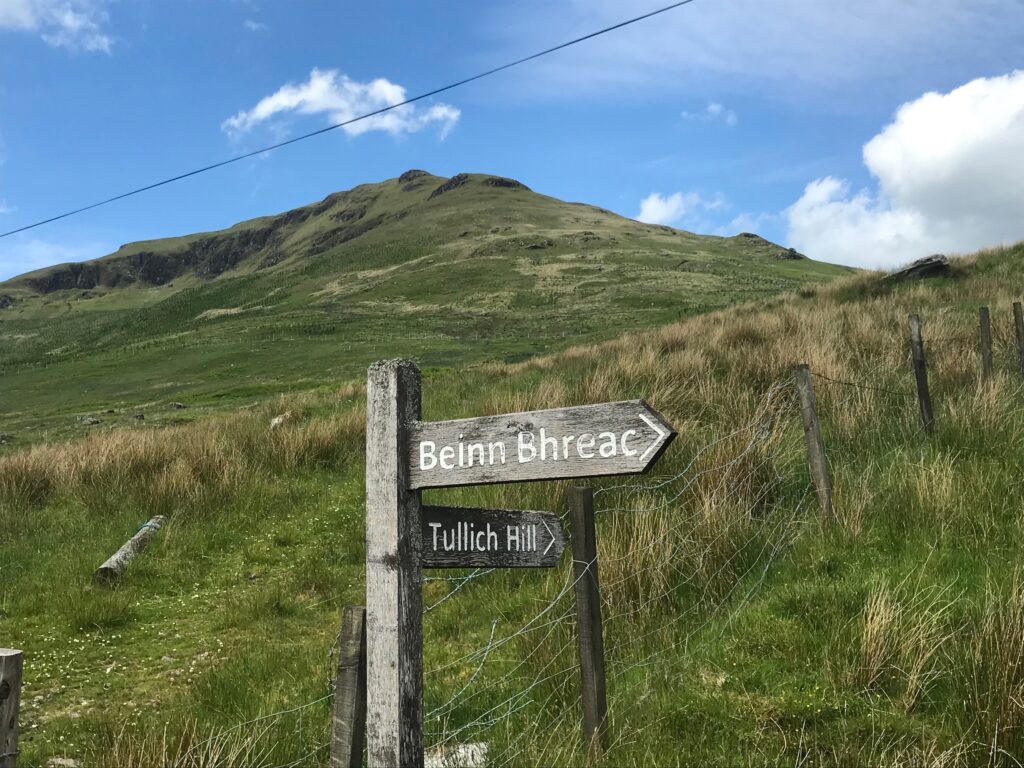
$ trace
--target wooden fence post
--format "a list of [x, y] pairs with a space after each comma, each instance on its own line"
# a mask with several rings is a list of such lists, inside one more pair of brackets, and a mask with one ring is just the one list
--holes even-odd
[[795, 366], [795, 376], [799, 395], [801, 412], [808, 452], [809, 467], [823, 513], [828, 520], [833, 514], [832, 492], [825, 451], [816, 408], [816, 401], [809, 369], [805, 363]]
[[339, 650], [333, 710], [330, 768], [361, 768], [363, 761], [363, 747], [365, 739], [366, 713], [366, 635], [365, 622], [366, 614], [364, 606], [344, 606], [339, 638]]
[[570, 505], [572, 521], [572, 545], [579, 641], [580, 670], [581, 674], [584, 742], [589, 756], [593, 759], [599, 758], [604, 748], [607, 713], [602, 625], [592, 487], [573, 487], [570, 491]]
[[0, 768], [15, 768], [17, 762], [19, 727], [18, 722], [23, 670], [23, 653], [18, 650], [0, 648]]
[[422, 768], [424, 761], [422, 723], [423, 718], [421, 528], [420, 491], [410, 491], [405, 460], [409, 427], [420, 418], [421, 380], [419, 369], [410, 361], [392, 360], [375, 363], [368, 371], [366, 446], [366, 617], [367, 643], [367, 741], [369, 765], [373, 768]]
[[1024, 310], [1022, 310], [1022, 303], [1018, 301], [1013, 303], [1013, 312], [1014, 316], [1020, 373], [1024, 378]]
[[979, 338], [981, 365], [981, 379], [983, 384], [987, 384], [991, 382], [993, 375], [993, 359], [990, 314], [988, 306], [979, 308]]
[[926, 362], [921, 327], [921, 322], [918, 315], [909, 315], [909, 333], [912, 358], [912, 364], [915, 378], [921, 416], [923, 427], [928, 434], [932, 434], [934, 427], [934, 420], [928, 382]]

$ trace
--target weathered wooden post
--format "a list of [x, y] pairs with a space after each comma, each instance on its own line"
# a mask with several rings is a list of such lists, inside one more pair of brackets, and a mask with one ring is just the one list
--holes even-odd
[[369, 765], [375, 768], [421, 768], [423, 763], [421, 526], [420, 493], [409, 488], [405, 458], [409, 427], [421, 417], [421, 378], [417, 366], [411, 361], [392, 360], [375, 363], [368, 371], [366, 446], [366, 603], [367, 651], [367, 741]]
[[604, 751], [607, 713], [602, 625], [592, 487], [573, 487], [570, 491], [570, 506], [572, 521], [572, 542], [575, 595], [576, 599], [582, 698], [584, 743], [590, 758], [596, 760]]
[[934, 421], [927, 374], [927, 368], [922, 335], [920, 319], [918, 315], [910, 315], [908, 320], [913, 372], [914, 372], [919, 405], [923, 428], [929, 435], [934, 431]]
[[1014, 317], [1020, 374], [1024, 378], [1024, 310], [1020, 301], [1013, 303], [1013, 311]]
[[333, 712], [330, 768], [361, 768], [363, 761], [363, 750], [366, 722], [366, 612], [364, 606], [344, 606], [339, 641], [339, 651]]
[[0, 768], [15, 768], [18, 754], [19, 728], [18, 720], [23, 670], [23, 653], [18, 650], [0, 648]]
[[993, 359], [990, 315], [989, 308], [986, 306], [979, 309], [979, 347], [981, 362], [981, 379], [983, 384], [990, 384], [993, 376]]
[[822, 510], [827, 520], [833, 516], [832, 492], [825, 451], [816, 408], [816, 401], [809, 369], [805, 363], [795, 366], [795, 375], [808, 453], [809, 467]]
[[157, 515], [148, 521], [138, 531], [95, 571], [94, 578], [98, 581], [110, 583], [119, 579], [133, 559], [144, 550], [166, 521], [165, 517]]

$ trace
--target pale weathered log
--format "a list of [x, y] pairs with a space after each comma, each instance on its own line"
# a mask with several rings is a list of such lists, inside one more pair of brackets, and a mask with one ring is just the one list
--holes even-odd
[[23, 653], [18, 650], [0, 648], [0, 768], [15, 768], [18, 754], [19, 728], [18, 721], [23, 669]]
[[109, 582], [117, 581], [134, 558], [145, 549], [149, 542], [165, 522], [165, 518], [161, 516], [155, 516], [139, 529], [139, 531], [102, 565], [97, 569], [94, 575], [97, 580]]

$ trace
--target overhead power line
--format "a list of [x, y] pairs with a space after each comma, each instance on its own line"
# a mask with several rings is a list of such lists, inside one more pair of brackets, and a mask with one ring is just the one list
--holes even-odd
[[163, 186], [219, 168], [317, 136], [437, 95], [605, 34], [688, 4], [695, 0], [682, 0], [601, 29], [530, 55], [373, 111], [273, 144], [134, 189], [0, 234], [1, 238], [29, 230]]

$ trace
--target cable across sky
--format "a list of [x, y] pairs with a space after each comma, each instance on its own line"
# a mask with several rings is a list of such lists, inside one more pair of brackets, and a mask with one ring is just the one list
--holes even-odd
[[680, 0], [671, 4], [587, 34], [532, 54], [370, 112], [273, 144], [241, 154], [152, 183], [116, 195], [0, 234], [0, 238], [6, 237], [29, 230], [185, 179], [235, 163], [245, 159], [291, 145], [429, 98], [583, 42], [689, 4], [695, 0]]

